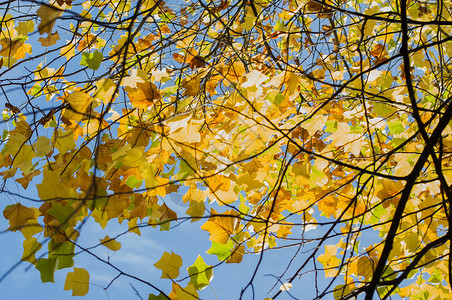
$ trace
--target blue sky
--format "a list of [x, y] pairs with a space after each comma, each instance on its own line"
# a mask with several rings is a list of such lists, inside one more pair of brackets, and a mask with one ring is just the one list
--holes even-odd
[[[152, 265], [160, 259], [164, 251], [173, 251], [183, 257], [184, 267], [193, 264], [199, 252], [208, 265], [218, 263], [217, 257], [204, 253], [210, 246], [208, 233], [199, 230], [200, 223], [187, 223], [168, 232], [161, 232], [157, 229], [147, 228], [142, 230], [142, 236], [130, 233], [117, 239], [122, 245], [121, 250], [116, 252], [111, 251], [104, 247], [98, 247], [94, 252], [103, 258], [108, 259], [123, 271], [151, 282], [168, 293], [171, 289], [169, 280], [160, 279], [161, 271]], [[39, 278], [39, 272], [24, 261], [20, 266], [7, 276], [0, 284], [4, 299], [72, 299], [71, 292], [63, 290], [66, 273], [72, 269], [58, 270], [55, 275], [55, 283], [42, 283]], [[147, 299], [149, 293], [153, 292], [151, 288], [134, 280], [122, 276], [112, 284], [106, 293], [104, 287], [117, 275], [116, 271], [86, 254], [80, 254], [75, 258], [76, 266], [86, 268], [90, 274], [90, 290], [85, 299], [140, 299], [136, 294], [130, 284], [138, 291], [143, 298]], [[226, 264], [214, 269], [214, 278], [210, 286], [200, 293], [201, 299], [239, 299], [240, 289], [249, 281], [259, 256], [254, 254], [244, 256], [242, 264]], [[270, 296], [266, 294], [271, 286], [275, 283], [275, 279], [264, 274], [273, 274], [278, 275], [286, 265], [288, 256], [293, 254], [296, 249], [271, 252], [264, 254], [265, 263], [255, 279], [256, 300]], [[21, 234], [6, 232], [0, 236], [1, 244], [6, 246], [0, 248], [0, 270], [2, 274], [18, 261], [22, 254], [22, 244], [23, 238]], [[107, 234], [111, 236], [125, 229], [116, 222], [110, 222], [104, 232], [98, 224], [89, 222], [83, 230], [79, 243], [85, 246], [98, 244], [99, 239]], [[305, 280], [296, 281], [291, 293], [295, 295], [307, 295], [313, 293], [312, 276], [308, 276]], [[8, 226], [2, 218], [0, 225], [2, 229]], [[249, 292], [244, 299], [252, 299]], [[290, 299], [284, 295], [279, 299]]]

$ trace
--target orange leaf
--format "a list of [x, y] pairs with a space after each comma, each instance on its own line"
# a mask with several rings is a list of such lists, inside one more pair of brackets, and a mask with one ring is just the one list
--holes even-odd
[[139, 108], [145, 109], [153, 105], [154, 100], [157, 100], [161, 98], [161, 96], [157, 88], [154, 84], [150, 82], [146, 82], [142, 83], [138, 82], [136, 88], [127, 87], [126, 90], [128, 94], [129, 98], [131, 102], [134, 107]]

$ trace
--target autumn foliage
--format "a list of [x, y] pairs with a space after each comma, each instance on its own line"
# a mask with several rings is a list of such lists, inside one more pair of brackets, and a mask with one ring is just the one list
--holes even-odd
[[[29, 0], [1, 2], [0, 81], [2, 108], [0, 168], [3, 216], [9, 223], [8, 231], [20, 232], [24, 236], [22, 260], [40, 271], [42, 282], [54, 282], [54, 273], [68, 270], [63, 288], [78, 296], [90, 295], [90, 267], [73, 261], [81, 253], [91, 255], [120, 274], [112, 275], [111, 283], [122, 276], [149, 285], [149, 299], [203, 299], [203, 290], [214, 283], [213, 274], [227, 264], [234, 263], [238, 269], [247, 256], [259, 256], [247, 282], [235, 287], [237, 298], [318, 298], [351, 299], [355, 297], [388, 299], [393, 293], [408, 299], [450, 299], [452, 280], [451, 234], [452, 164], [452, 96], [451, 92], [452, 24], [450, 1], [265, 0], [178, 1], [58, 0], [47, 2]], [[92, 252], [98, 247], [106, 247], [112, 252], [122, 250], [121, 237], [149, 231], [172, 231], [188, 222], [198, 223], [199, 233], [208, 232], [211, 249], [199, 248], [196, 262], [183, 260], [183, 254], [167, 248], [152, 267], [161, 270], [161, 279], [137, 277], [118, 268], [115, 262]], [[284, 252], [286, 263], [271, 274], [275, 284], [264, 291], [255, 291], [267, 253]], [[79, 242], [86, 232], [81, 229], [92, 219], [102, 228], [117, 220], [124, 230], [118, 235], [107, 232], [95, 246]], [[306, 296], [294, 292], [304, 278], [315, 278]], [[170, 198], [179, 195], [184, 211]]]

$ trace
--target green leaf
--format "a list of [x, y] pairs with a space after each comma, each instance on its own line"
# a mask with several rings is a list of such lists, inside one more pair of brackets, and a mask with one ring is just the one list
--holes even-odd
[[364, 131], [363, 127], [359, 126], [355, 126], [351, 125], [350, 128], [350, 133], [355, 134], [362, 134]]
[[428, 282], [434, 283], [438, 283], [442, 282], [444, 275], [438, 269], [434, 269], [433, 273], [428, 280]]
[[341, 299], [345, 296], [349, 294], [351, 291], [351, 289], [349, 285], [341, 285], [343, 284], [336, 286], [334, 290], [333, 291], [334, 299]]
[[58, 202], [53, 202], [51, 207], [47, 212], [51, 215], [56, 218], [61, 225], [60, 226], [64, 229], [68, 228], [69, 224], [68, 223], [69, 218], [71, 218], [73, 213], [74, 213], [74, 209], [68, 204], [64, 205]]
[[331, 121], [326, 121], [325, 124], [326, 125], [325, 132], [332, 133], [336, 132], [337, 131], [338, 123], [336, 120], [329, 120]]
[[223, 261], [229, 258], [231, 254], [231, 250], [234, 246], [233, 240], [229, 240], [226, 244], [221, 244], [216, 242], [212, 242], [212, 246], [211, 247], [206, 253], [217, 256], [219, 261]]
[[192, 284], [195, 288], [197, 290], [201, 290], [205, 288], [210, 282], [213, 277], [213, 271], [212, 266], [207, 265], [204, 261], [202, 257], [198, 255], [198, 256], [194, 264], [187, 269], [189, 274], [190, 278], [189, 284]]
[[55, 282], [54, 275], [58, 265], [58, 259], [56, 258], [52, 258], [48, 259], [44, 258], [42, 258], [38, 260], [36, 265], [36, 269], [40, 271], [40, 275], [42, 283], [47, 282]]
[[391, 133], [396, 134], [396, 135], [401, 133], [405, 131], [405, 130], [404, 126], [403, 126], [401, 121], [395, 121], [391, 122], [388, 122], [388, 126]]
[[143, 181], [139, 179], [132, 175], [128, 177], [125, 183], [125, 184], [131, 188], [139, 188], [141, 186], [142, 182]]
[[49, 258], [53, 258], [58, 260], [58, 264], [57, 268], [58, 270], [66, 268], [69, 268], [74, 266], [74, 262], [73, 257], [75, 256], [74, 254], [75, 246], [73, 243], [67, 242], [60, 243], [56, 243], [52, 240], [51, 240], [48, 245], [49, 253]]
[[389, 105], [385, 103], [381, 103], [377, 102], [373, 104], [373, 110], [378, 116], [382, 118], [386, 118], [395, 113], [396, 109], [392, 106]]
[[157, 296], [153, 294], [149, 294], [148, 300], [165, 300], [169, 299], [163, 294], [161, 293]]
[[80, 65], [85, 66], [86, 66], [91, 69], [96, 70], [99, 68], [101, 63], [103, 59], [103, 54], [100, 52], [96, 50], [94, 53], [84, 53], [82, 54], [82, 58], [80, 64]]

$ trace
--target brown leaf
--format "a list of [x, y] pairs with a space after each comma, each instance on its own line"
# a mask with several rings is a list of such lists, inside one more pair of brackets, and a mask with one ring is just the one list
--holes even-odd
[[[52, 118], [56, 111], [57, 110], [54, 109], [50, 110], [48, 114], [39, 120], [39, 123], [43, 125], [44, 125]], [[62, 118], [64, 118], [63, 116]]]
[[198, 55], [196, 55], [190, 60], [188, 64], [189, 64], [190, 68], [193, 70], [197, 68], [201, 68], [205, 66], [205, 60], [202, 56]]
[[164, 34], [171, 34], [171, 31], [169, 27], [165, 24], [164, 25], [160, 27], [160, 31]]
[[176, 220], [177, 218], [177, 213], [172, 210], [165, 204], [163, 204], [163, 205], [159, 207], [158, 211], [161, 213], [159, 221], [161, 222], [169, 220]]
[[37, 12], [38, 17], [40, 17], [41, 21], [38, 27], [39, 33], [41, 34], [46, 33], [51, 34], [54, 25], [56, 20], [62, 13], [62, 11], [47, 5], [41, 5]]
[[383, 55], [386, 51], [385, 52], [385, 48], [383, 44], [378, 44], [372, 49], [374, 50], [370, 51], [370, 54], [375, 57], [379, 57]]
[[56, 3], [57, 1], [58, 5], [63, 6], [61, 5], [66, 4], [70, 6], [72, 5], [72, 1], [74, 0], [57, 0]]
[[173, 53], [173, 59], [180, 63], [184, 63], [185, 61], [185, 57], [182, 55], [178, 53]]
[[217, 6], [211, 9], [211, 10], [213, 13], [217, 13], [221, 11], [222, 10], [226, 9], [229, 5], [228, 1], [222, 0], [221, 0], [220, 4]]
[[182, 87], [184, 87], [186, 91], [186, 94], [190, 96], [194, 96], [197, 95], [200, 89], [200, 78], [199, 76], [195, 76], [191, 78], [184, 78], [181, 83]]
[[321, 12], [323, 7], [323, 5], [315, 1], [309, 1], [306, 6], [306, 10], [309, 12]]
[[9, 103], [5, 103], [5, 107], [10, 109], [12, 112], [16, 114], [19, 113], [20, 110], [16, 107], [12, 105]]
[[35, 213], [33, 209], [26, 207], [19, 203], [15, 203], [17, 204], [7, 206], [3, 212], [4, 217], [9, 221], [10, 227], [6, 230], [14, 231], [19, 230], [25, 225], [28, 220], [36, 218], [35, 217]]
[[50, 46], [55, 45], [60, 38], [57, 32], [53, 33], [48, 35], [46, 38], [40, 37], [38, 40], [44, 48]]

